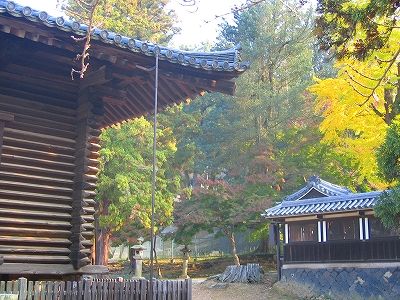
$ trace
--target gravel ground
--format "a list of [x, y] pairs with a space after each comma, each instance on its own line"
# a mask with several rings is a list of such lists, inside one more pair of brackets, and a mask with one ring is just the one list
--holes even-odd
[[263, 282], [258, 284], [232, 283], [226, 285], [215, 282], [217, 281], [201, 279], [193, 279], [193, 300], [256, 300], [260, 299], [277, 300], [289, 300], [302, 299], [299, 297], [291, 296], [286, 294], [282, 289], [277, 289], [273, 286], [276, 274], [266, 274], [263, 279]]

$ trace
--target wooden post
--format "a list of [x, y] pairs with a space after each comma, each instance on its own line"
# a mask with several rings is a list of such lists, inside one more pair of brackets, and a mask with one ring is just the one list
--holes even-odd
[[19, 297], [18, 299], [21, 300], [26, 300], [27, 296], [27, 279], [22, 277], [18, 279]]
[[187, 278], [185, 282], [187, 286], [187, 300], [192, 300], [192, 279], [189, 278], [188, 280]]
[[74, 189], [72, 206], [73, 210], [71, 223], [72, 227], [70, 254], [71, 262], [76, 270], [86, 265], [91, 263], [91, 253], [92, 239], [94, 235], [91, 224], [94, 220], [95, 184], [97, 178], [98, 164], [97, 160], [93, 158], [99, 149], [98, 141], [98, 137], [100, 133], [100, 120], [102, 113], [102, 104], [101, 100], [95, 98], [91, 99], [88, 90], [81, 90], [78, 101], [76, 135]]
[[281, 280], [281, 254], [280, 231], [280, 225], [278, 222], [275, 226], [276, 238], [276, 256], [277, 270], [278, 280]]

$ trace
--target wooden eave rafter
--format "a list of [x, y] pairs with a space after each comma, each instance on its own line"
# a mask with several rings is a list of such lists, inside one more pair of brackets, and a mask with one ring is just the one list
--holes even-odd
[[[152, 110], [154, 91], [154, 57], [150, 57], [127, 50], [106, 45], [93, 39], [90, 51], [91, 61], [91, 66], [84, 79], [79, 82], [80, 89], [93, 88], [95, 96], [100, 97], [104, 102], [105, 117], [103, 127], [142, 115]], [[233, 72], [214, 72], [180, 65], [160, 60], [159, 95], [160, 108], [192, 98], [198, 95], [203, 95], [204, 91], [215, 91], [232, 95], [235, 91], [235, 83], [230, 80], [239, 75]], [[2, 15], [0, 19], [0, 31], [62, 50], [55, 53], [39, 51], [31, 55], [41, 61], [48, 62], [54, 66], [67, 66], [71, 68], [77, 63], [72, 59], [82, 45], [71, 40], [71, 33], [61, 31], [55, 28], [49, 28], [39, 23], [28, 23], [22, 19], [16, 19]], [[60, 64], [52, 64], [56, 61]]]

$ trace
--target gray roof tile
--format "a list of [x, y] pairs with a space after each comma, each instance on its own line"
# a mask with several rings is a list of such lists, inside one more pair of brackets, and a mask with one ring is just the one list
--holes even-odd
[[373, 208], [382, 192], [380, 191], [374, 191], [376, 192], [358, 193], [350, 193], [334, 196], [316, 198], [290, 201], [283, 201], [279, 204], [266, 210], [263, 216], [267, 218], [272, 218], [288, 216], [297, 216], [333, 212], [337, 212], [367, 209]]
[[[249, 63], [241, 61], [240, 54], [240, 46], [224, 51], [219, 51], [207, 53], [185, 51], [173, 49], [154, 44], [129, 37], [123, 36], [117, 33], [96, 28], [92, 32], [92, 39], [120, 48], [128, 50], [148, 56], [155, 56], [158, 52], [160, 60], [165, 60], [173, 63], [200, 69], [229, 72], [243, 72], [249, 67]], [[23, 18], [32, 22], [42, 24], [50, 28], [56, 28], [62, 31], [71, 32], [78, 36], [83, 36], [87, 34], [88, 26], [64, 17], [57, 17], [51, 16], [46, 12], [33, 9], [28, 6], [22, 6], [12, 1], [4, 0], [0, 0], [0, 14], [10, 15], [19, 18]]]

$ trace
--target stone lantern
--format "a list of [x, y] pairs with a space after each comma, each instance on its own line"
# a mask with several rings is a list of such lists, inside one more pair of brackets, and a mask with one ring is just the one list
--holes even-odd
[[182, 250], [181, 248], [181, 250], [183, 254], [183, 258], [182, 275], [181, 274], [180, 278], [187, 279], [189, 278], [188, 273], [187, 275], [188, 267], [189, 255], [191, 251], [186, 244]]
[[131, 247], [129, 253], [129, 257], [131, 262], [132, 268], [134, 271], [134, 278], [143, 278], [142, 275], [143, 252], [146, 249], [142, 244], [144, 240], [141, 236], [140, 238], [137, 239], [138, 244], [135, 245]]

